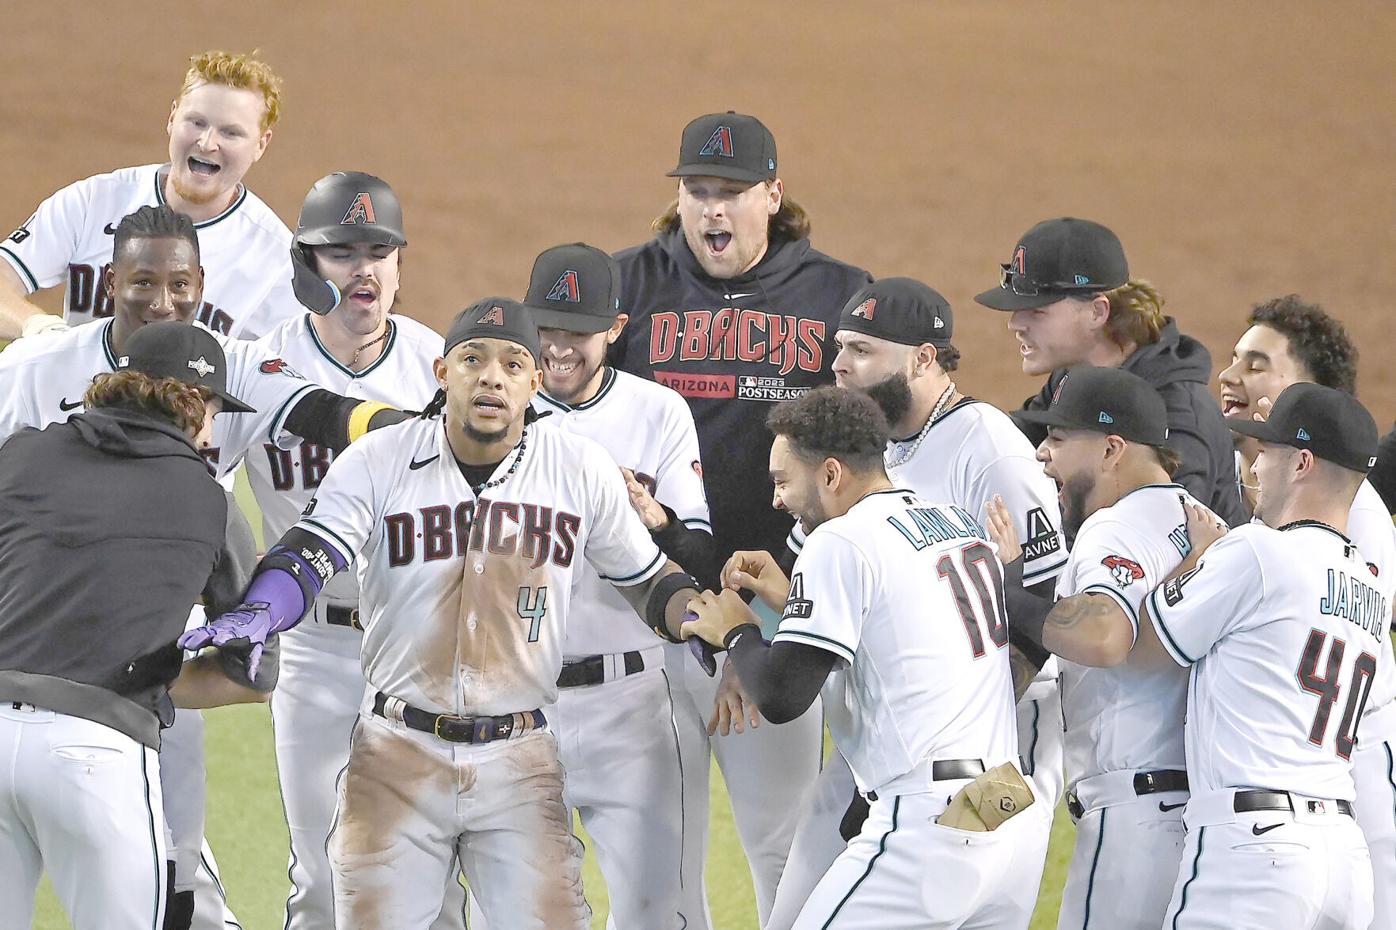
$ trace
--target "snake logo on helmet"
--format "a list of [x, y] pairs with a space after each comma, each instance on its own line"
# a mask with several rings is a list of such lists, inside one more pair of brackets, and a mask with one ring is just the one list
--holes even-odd
[[316, 314], [325, 315], [337, 307], [342, 298], [338, 287], [317, 274], [309, 246], [342, 245], [364, 242], [399, 247], [406, 246], [400, 202], [391, 187], [380, 178], [363, 172], [334, 172], [317, 181], [303, 201], [291, 249], [294, 294], [301, 303]]

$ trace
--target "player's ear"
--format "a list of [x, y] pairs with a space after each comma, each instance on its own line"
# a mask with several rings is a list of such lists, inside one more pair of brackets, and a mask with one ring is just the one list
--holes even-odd
[[444, 357], [439, 357], [433, 360], [432, 367], [433, 373], [440, 388], [446, 389], [446, 362]]
[[606, 343], [608, 346], [614, 344], [621, 334], [629, 319], [628, 314], [621, 313], [616, 316], [616, 321], [607, 332]]
[[102, 287], [105, 297], [109, 300], [114, 300], [114, 271], [112, 263], [107, 263], [102, 270]]
[[257, 148], [252, 159], [253, 163], [260, 160], [272, 138], [273, 132], [269, 127], [258, 140]]
[[783, 185], [781, 179], [777, 178], [770, 181], [766, 182], [767, 190], [767, 203], [768, 215], [773, 216], [777, 214], [782, 206], [783, 198]]
[[172, 101], [169, 115], [167, 119], [167, 127], [166, 125], [167, 135], [172, 134], [174, 118], [180, 101], [177, 97], [176, 99]]

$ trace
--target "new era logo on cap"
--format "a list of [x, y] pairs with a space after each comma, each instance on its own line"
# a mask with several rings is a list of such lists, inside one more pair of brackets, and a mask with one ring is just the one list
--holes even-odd
[[876, 302], [876, 298], [868, 298], [851, 312], [852, 316], [859, 317], [869, 320], [873, 319], [875, 314]]
[[941, 329], [945, 328], [945, 323], [943, 319], [938, 316], [934, 319], [933, 326], [936, 329]]
[[1103, 411], [1101, 411], [1098, 418], [1098, 422], [1102, 424], [1112, 424], [1115, 422], [1113, 417], [1109, 414]]
[[502, 307], [496, 305], [491, 307], [488, 311], [477, 320], [477, 324], [485, 325], [486, 324], [491, 325], [504, 326], [504, 312]]
[[1089, 277], [1079, 274], [1074, 274], [1074, 284], [1078, 286], [1088, 285], [1090, 281]]
[[[734, 157], [731, 127], [721, 124], [712, 134], [699, 152], [699, 156], [709, 156]], [[770, 169], [774, 169], [774, 163], [771, 159]]]
[[209, 363], [203, 355], [198, 358], [187, 362], [187, 367], [196, 372], [201, 379], [216, 371], [215, 366]]
[[1302, 426], [1297, 430], [1296, 439], [1300, 441], [1310, 441], [1311, 439], [1310, 434]]
[[545, 298], [547, 300], [563, 301], [573, 303], [580, 302], [579, 280], [577, 271], [569, 269], [561, 274]]
[[351, 225], [376, 224], [374, 207], [370, 195], [366, 192], [359, 192], [342, 219], [341, 225]]

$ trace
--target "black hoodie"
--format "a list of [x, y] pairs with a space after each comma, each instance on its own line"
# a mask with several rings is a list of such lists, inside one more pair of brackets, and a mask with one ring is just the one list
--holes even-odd
[[872, 278], [864, 270], [835, 260], [811, 248], [808, 239], [771, 241], [766, 254], [751, 271], [731, 279], [713, 279], [703, 271], [678, 227], [640, 246], [617, 253], [622, 283], [621, 308], [631, 319], [610, 353], [610, 363], [620, 369], [670, 386], [686, 397], [695, 419], [719, 565], [736, 549], [761, 549], [780, 554], [792, 522], [789, 515], [774, 510], [768, 468], [771, 435], [764, 422], [774, 403], [832, 381], [833, 338], [844, 303]]
[[[1227, 426], [1218, 404], [1210, 393], [1211, 363], [1209, 351], [1194, 338], [1180, 333], [1172, 317], [1167, 318], [1157, 341], [1137, 349], [1119, 366], [1147, 381], [1159, 391], [1166, 405], [1169, 435], [1167, 445], [1183, 459], [1175, 480], [1233, 527], [1251, 519], [1236, 486], [1233, 435]], [[1039, 394], [1024, 402], [1022, 410], [1046, 410], [1064, 370], [1054, 371]], [[1026, 423], [1015, 417], [1015, 422], [1036, 446], [1046, 436], [1045, 426]]]
[[173, 711], [166, 690], [181, 668], [182, 653], [173, 643], [185, 628], [191, 605], [206, 591], [223, 556], [228, 508], [223, 490], [212, 478], [194, 445], [172, 424], [145, 413], [109, 407], [78, 414], [65, 423], [16, 432], [0, 446], [0, 701], [19, 701], [104, 724], [156, 749], [160, 722]]

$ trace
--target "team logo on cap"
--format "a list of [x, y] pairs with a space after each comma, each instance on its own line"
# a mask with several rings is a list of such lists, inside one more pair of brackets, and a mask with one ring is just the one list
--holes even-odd
[[1108, 555], [1103, 559], [1101, 564], [1111, 571], [1112, 578], [1118, 587], [1124, 588], [1137, 580], [1142, 580], [1145, 576], [1143, 569], [1137, 562], [1119, 555]]
[[863, 302], [851, 312], [851, 316], [863, 318], [867, 320], [872, 320], [874, 316], [876, 304], [876, 299], [870, 297]]
[[187, 367], [195, 371], [199, 377], [203, 378], [216, 371], [216, 367], [209, 363], [203, 355], [198, 358], [187, 362]]
[[490, 308], [482, 317], [477, 320], [477, 324], [487, 324], [500, 326], [504, 326], [504, 312], [501, 306], [495, 305]]
[[1009, 269], [1010, 273], [1022, 275], [1026, 274], [1025, 267], [1025, 247], [1020, 245], [1016, 248], [1009, 265]]
[[1064, 374], [1061, 380], [1056, 387], [1053, 393], [1051, 401], [1051, 405], [1054, 406], [1058, 403], [1069, 375], [1069, 374]]
[[576, 303], [580, 301], [578, 276], [576, 271], [568, 269], [562, 273], [544, 299]]
[[713, 133], [698, 153], [699, 156], [709, 156], [734, 157], [732, 137], [730, 126], [720, 125]]
[[375, 213], [370, 195], [366, 192], [359, 192], [351, 204], [342, 220], [340, 225], [359, 225], [376, 223]]

